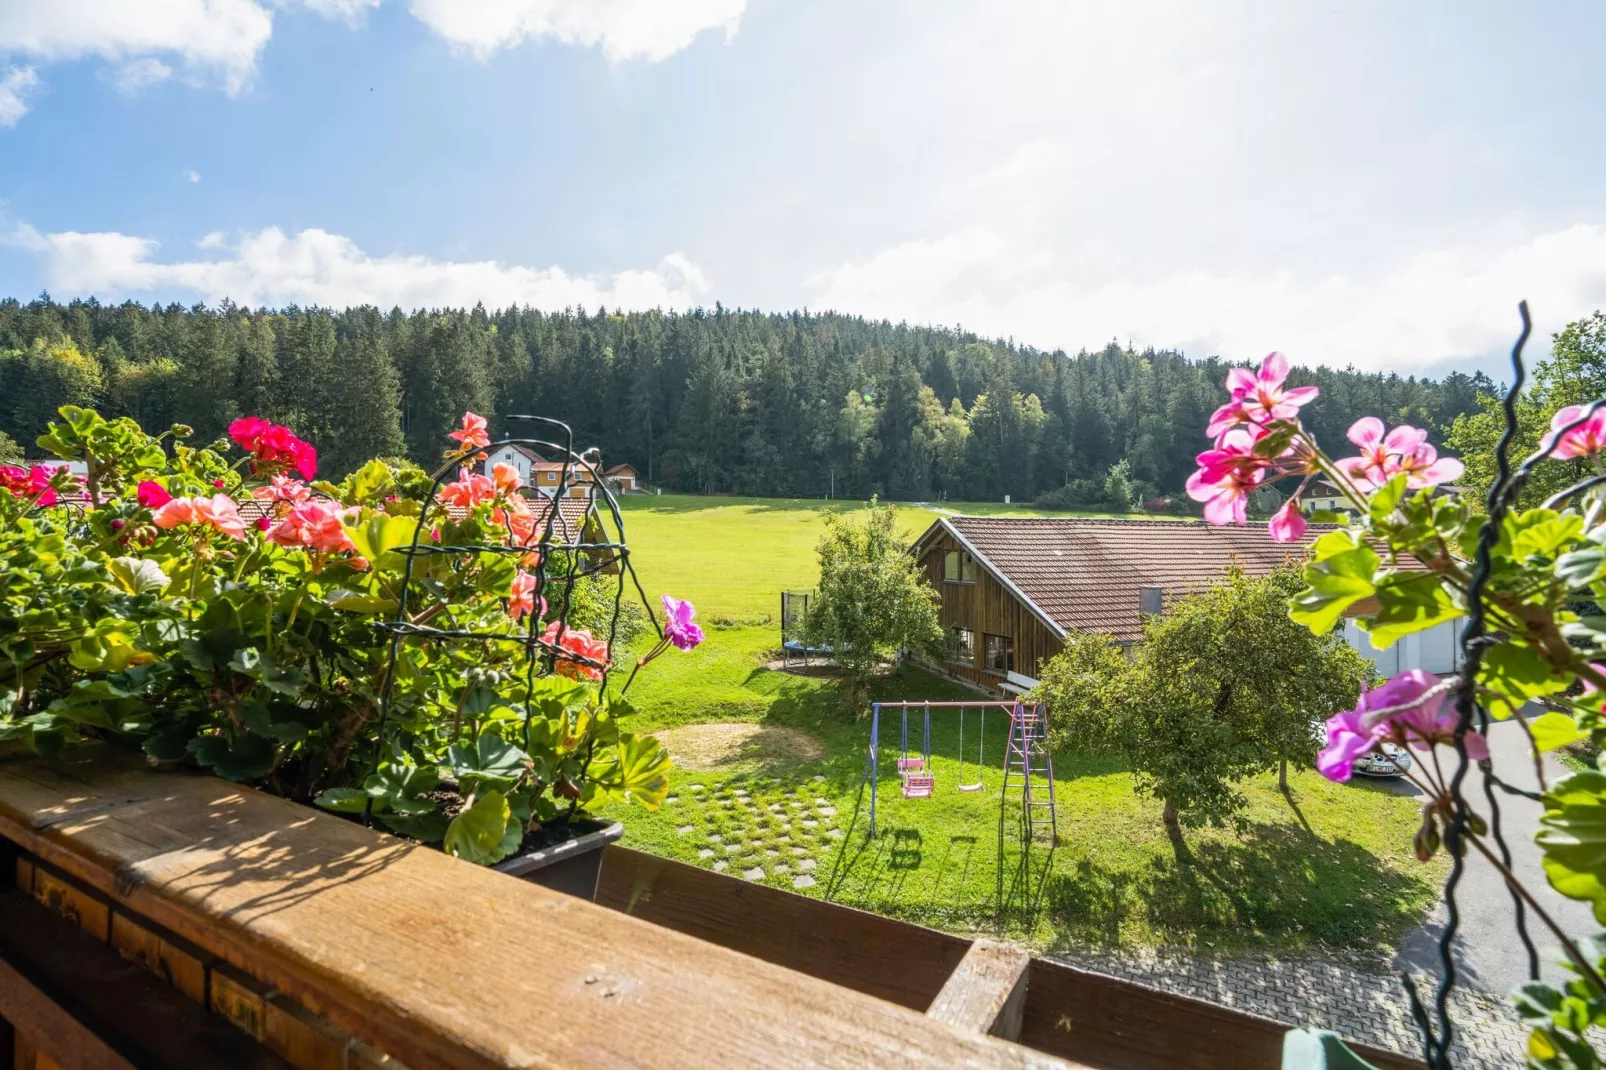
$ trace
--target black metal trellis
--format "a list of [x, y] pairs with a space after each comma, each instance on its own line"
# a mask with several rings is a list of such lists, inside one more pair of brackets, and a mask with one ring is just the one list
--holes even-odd
[[[1434, 1011], [1436, 1030], [1409, 974], [1401, 975], [1413, 1018], [1422, 1034], [1425, 1062], [1429, 1070], [1450, 1070], [1454, 1028], [1449, 1009], [1449, 997], [1458, 980], [1453, 948], [1460, 920], [1457, 892], [1464, 870], [1466, 833], [1471, 812], [1461, 788], [1470, 764], [1464, 735], [1475, 726], [1486, 734], [1491, 720], [1487, 707], [1476, 700], [1476, 679], [1486, 651], [1497, 641], [1487, 634], [1485, 593], [1492, 567], [1492, 550], [1499, 537], [1501, 525], [1536, 466], [1550, 455], [1565, 434], [1584, 425], [1606, 402], [1606, 398], [1593, 402], [1576, 420], [1542, 438], [1540, 447], [1513, 470], [1509, 451], [1518, 431], [1516, 403], [1527, 376], [1522, 354], [1533, 327], [1525, 300], [1518, 305], [1522, 328], [1512, 350], [1513, 380], [1503, 399], [1503, 430], [1496, 449], [1497, 476], [1488, 493], [1486, 518], [1480, 530], [1468, 591], [1468, 624], [1463, 637], [1463, 662], [1453, 689], [1457, 721], [1453, 738], [1458, 761], [1449, 784], [1451, 815], [1443, 840], [1452, 862], [1445, 884], [1446, 924], [1437, 943], [1441, 970]], [[1504, 835], [1499, 804], [1494, 789], [1531, 798], [1538, 796], [1503, 783], [1494, 773], [1489, 758], [1479, 761], [1489, 813], [1488, 827], [1505, 869], [1510, 870], [1512, 857]], [[1539, 980], [1539, 956], [1528, 928], [1527, 908], [1521, 893], [1508, 882], [1517, 934], [1527, 955], [1529, 980]], [[1550, 497], [1543, 505], [1553, 509], [1571, 497], [1606, 483], [1606, 477], [1594, 475]]]
[[[601, 691], [606, 692], [613, 661], [613, 650], [628, 577], [656, 634], [662, 639], [662, 628], [632, 567], [619, 504], [596, 463], [573, 450], [573, 432], [566, 423], [541, 416], [513, 415], [506, 419], [531, 424], [550, 437], [510, 437], [495, 441], [477, 451], [488, 455], [507, 446], [519, 447], [545, 459], [549, 454], [561, 464], [559, 479], [548, 502], [546, 515], [531, 539], [519, 543], [509, 521], [507, 544], [439, 545], [428, 536], [434, 522], [450, 518], [450, 509], [439, 501], [439, 490], [461, 466], [474, 467], [473, 454], [446, 462], [435, 473], [408, 546], [396, 548], [407, 557], [395, 618], [377, 625], [391, 636], [384, 671], [371, 773], [377, 773], [385, 751], [385, 730], [392, 710], [397, 660], [404, 640], [514, 642], [524, 647], [524, 733], [528, 734], [535, 680], [551, 674], [558, 659], [599, 670]], [[416, 561], [433, 556], [466, 557], [485, 553], [520, 556], [536, 553], [532, 612], [525, 615], [523, 632], [485, 631], [437, 627], [409, 619], [408, 608]], [[611, 569], [617, 574], [606, 640], [607, 654], [602, 662], [560, 647], [567, 630], [575, 581]], [[582, 469], [591, 475], [591, 496], [580, 519], [571, 527], [561, 513], [573, 484], [571, 473]], [[552, 553], [561, 551], [566, 559], [560, 604], [542, 613]], [[604, 503], [616, 537], [609, 540], [598, 502]], [[363, 823], [372, 824], [372, 796], [365, 805]], [[594, 522], [603, 537], [600, 541], [587, 541]], [[546, 639], [543, 627], [558, 624], [551, 640]], [[582, 765], [588, 767], [592, 756], [588, 750]], [[579, 803], [571, 799], [570, 814]]]

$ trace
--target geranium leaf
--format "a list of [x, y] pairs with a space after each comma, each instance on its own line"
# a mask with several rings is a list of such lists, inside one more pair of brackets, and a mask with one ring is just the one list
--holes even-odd
[[[334, 812], [351, 813], [362, 813], [367, 805], [368, 795], [359, 789], [347, 787], [334, 787], [324, 791], [314, 800], [317, 806]], [[380, 805], [376, 800], [375, 809], [380, 809]]]
[[1551, 751], [1586, 738], [1587, 734], [1579, 730], [1572, 716], [1560, 712], [1552, 711], [1543, 714], [1529, 723], [1529, 729], [1532, 735], [1536, 749], [1542, 753]]
[[1606, 923], [1606, 808], [1606, 773], [1580, 772], [1560, 780], [1544, 796], [1545, 811], [1535, 839], [1543, 851], [1543, 865], [1553, 887], [1563, 895], [1592, 903], [1597, 921]]
[[107, 570], [124, 590], [132, 594], [160, 593], [169, 584], [169, 577], [155, 561], [146, 558], [120, 557], [107, 561]]
[[476, 796], [473, 805], [462, 810], [449, 824], [444, 835], [443, 848], [450, 854], [481, 865], [490, 865], [506, 856], [501, 848], [508, 829], [510, 810], [506, 798], [500, 791], [488, 790]]

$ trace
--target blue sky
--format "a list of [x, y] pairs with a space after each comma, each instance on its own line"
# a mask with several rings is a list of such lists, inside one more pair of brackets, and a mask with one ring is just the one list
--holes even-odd
[[1251, 359], [1278, 347], [1298, 361], [1440, 373], [1449, 367], [1501, 369], [1518, 297], [1528, 297], [1544, 330], [1606, 304], [1606, 202], [1600, 129], [1606, 70], [1597, 57], [1606, 10], [1589, 3], [1536, 5], [1519, 21], [1509, 5], [1186, 3], [690, 0], [8, 0], [0, 4], [0, 294], [269, 304], [538, 305], [813, 307], [952, 325], [1070, 350], [1112, 339]]

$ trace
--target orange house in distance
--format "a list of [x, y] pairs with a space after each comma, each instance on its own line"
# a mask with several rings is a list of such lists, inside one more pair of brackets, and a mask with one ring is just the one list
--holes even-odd
[[546, 460], [534, 451], [523, 446], [511, 444], [500, 448], [484, 462], [484, 471], [488, 474], [496, 463], [506, 463], [514, 466], [530, 491], [549, 497], [556, 496], [561, 484], [566, 498], [589, 499], [594, 496], [595, 481], [590, 470], [583, 465], [571, 464], [565, 477], [565, 465]]

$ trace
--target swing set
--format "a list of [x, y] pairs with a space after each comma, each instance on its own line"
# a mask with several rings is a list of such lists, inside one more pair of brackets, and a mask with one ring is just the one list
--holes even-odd
[[[880, 718], [883, 709], [897, 709], [900, 714], [900, 753], [896, 763], [903, 798], [926, 799], [935, 795], [936, 779], [931, 764], [931, 709], [957, 708], [959, 712], [959, 770], [957, 791], [976, 792], [985, 789], [985, 716], [989, 707], [1009, 711], [1010, 729], [1006, 746], [1002, 792], [1007, 793], [1013, 784], [1021, 791], [1026, 831], [1030, 835], [1036, 809], [1047, 808], [1049, 825], [1057, 830], [1051, 753], [1047, 749], [1047, 714], [1038, 703], [1017, 700], [984, 702], [942, 701], [906, 701], [874, 703], [872, 709], [869, 752], [865, 776], [871, 786], [870, 835], [876, 834]], [[972, 708], [980, 711], [975, 782], [965, 782], [965, 754], [964, 733], [965, 713]], [[918, 708], [922, 717], [919, 751], [910, 752], [910, 710]], [[1034, 799], [1034, 786], [1039, 794], [1046, 792], [1046, 802]]]

